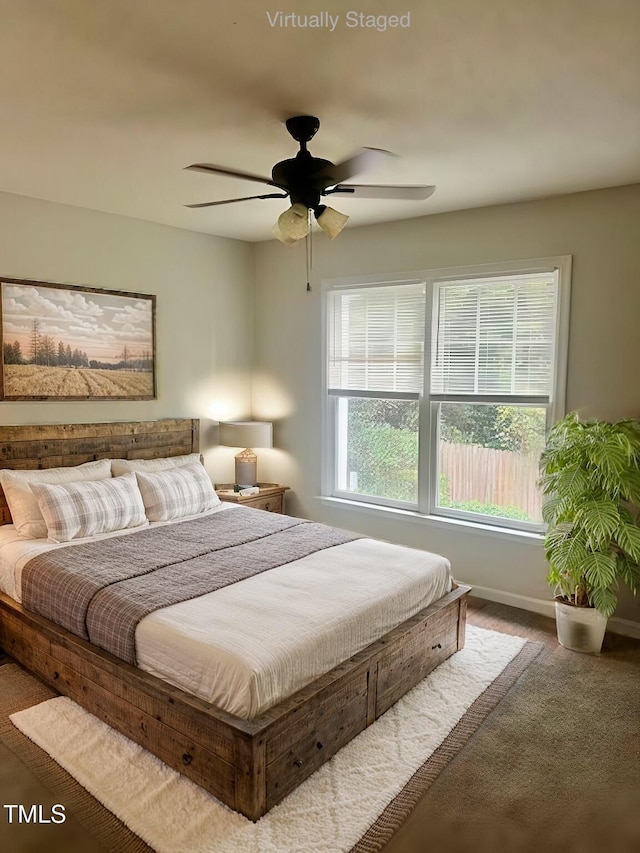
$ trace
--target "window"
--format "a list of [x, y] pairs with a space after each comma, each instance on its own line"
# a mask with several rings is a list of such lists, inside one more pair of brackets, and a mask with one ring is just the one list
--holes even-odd
[[418, 501], [418, 447], [419, 403], [424, 381], [425, 282], [411, 282], [400, 285], [383, 285], [332, 291], [329, 295], [329, 376], [330, 394], [335, 397], [334, 414], [336, 429], [336, 488], [339, 493], [363, 495], [416, 505]]
[[327, 297], [327, 461], [325, 494], [354, 500], [526, 530], [541, 530], [540, 495], [536, 485], [538, 460], [548, 426], [562, 415], [570, 258], [562, 258], [470, 270], [442, 270], [409, 280], [329, 282]]

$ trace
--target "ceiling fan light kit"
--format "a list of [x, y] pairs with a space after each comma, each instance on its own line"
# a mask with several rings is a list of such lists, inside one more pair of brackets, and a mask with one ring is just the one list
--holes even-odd
[[381, 149], [363, 148], [353, 156], [337, 164], [311, 155], [306, 145], [317, 133], [321, 123], [317, 117], [304, 115], [290, 118], [286, 122], [287, 130], [300, 147], [296, 157], [275, 163], [270, 178], [205, 163], [192, 164], [186, 169], [262, 183], [281, 191], [260, 195], [187, 205], [192, 208], [201, 208], [257, 199], [290, 197], [291, 207], [280, 216], [272, 232], [281, 242], [291, 245], [310, 234], [309, 215], [312, 211], [320, 227], [329, 238], [334, 239], [342, 230], [350, 217], [320, 203], [325, 195], [338, 193], [357, 198], [424, 200], [435, 191], [435, 186], [384, 186], [344, 184], [350, 177], [371, 168], [395, 155]]
[[309, 232], [309, 223], [308, 210], [306, 206], [300, 202], [296, 202], [279, 216], [277, 223], [278, 232], [284, 236], [287, 242], [293, 242], [305, 238]]
[[340, 234], [349, 219], [347, 215], [341, 213], [333, 208], [324, 205], [320, 205], [314, 210], [314, 214], [319, 225], [325, 234], [332, 240]]

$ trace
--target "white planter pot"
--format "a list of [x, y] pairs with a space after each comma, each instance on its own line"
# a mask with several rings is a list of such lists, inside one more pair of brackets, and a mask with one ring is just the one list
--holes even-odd
[[578, 607], [555, 600], [557, 634], [558, 640], [564, 647], [579, 652], [596, 654], [600, 653], [607, 623], [607, 618], [600, 613], [597, 609], [588, 607]]

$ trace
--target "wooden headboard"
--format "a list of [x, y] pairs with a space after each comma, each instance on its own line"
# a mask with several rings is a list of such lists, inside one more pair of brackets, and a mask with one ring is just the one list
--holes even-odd
[[[146, 459], [180, 455], [199, 451], [199, 419], [180, 418], [137, 422], [77, 424], [33, 425], [0, 426], [0, 468], [21, 469], [38, 469], [73, 466], [90, 461], [107, 458]], [[10, 523], [11, 518], [4, 494], [0, 486], [0, 524]]]

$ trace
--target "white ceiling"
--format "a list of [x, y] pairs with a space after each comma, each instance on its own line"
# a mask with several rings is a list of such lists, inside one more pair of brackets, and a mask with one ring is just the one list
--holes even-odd
[[[294, 155], [297, 148], [281, 122], [293, 114], [319, 115], [322, 127], [309, 147], [313, 154], [338, 162], [362, 145], [388, 149], [402, 156], [375, 172], [353, 178], [356, 183], [437, 184], [435, 196], [423, 202], [340, 199], [335, 205], [350, 216], [353, 225], [640, 182], [640, 0], [429, 0], [303, 3], [293, 0], [0, 0], [0, 190], [246, 240], [265, 240], [286, 201], [261, 200], [203, 210], [187, 210], [183, 204], [252, 195], [269, 189], [254, 183], [184, 171], [182, 167], [197, 161], [268, 175], [274, 162]], [[266, 12], [342, 15], [336, 31], [271, 27]], [[346, 27], [345, 13], [354, 8], [371, 14], [411, 14], [411, 27], [384, 31]]]

